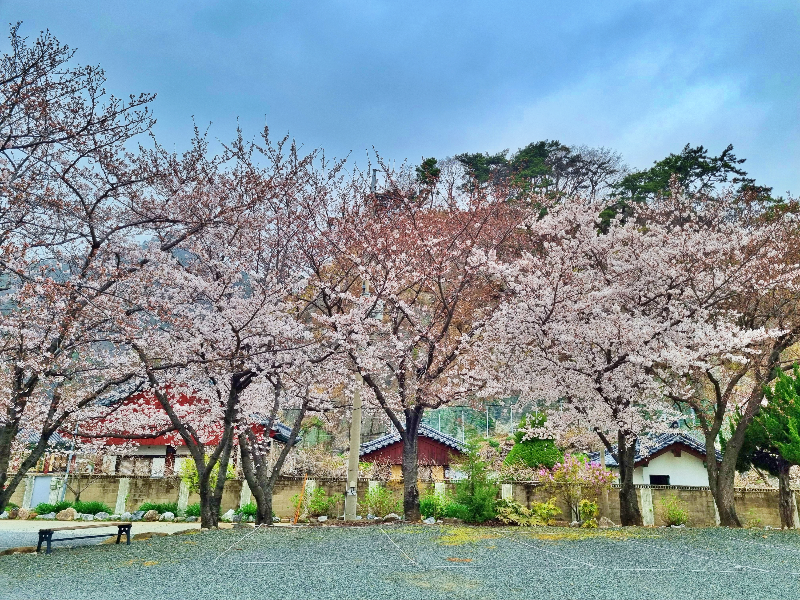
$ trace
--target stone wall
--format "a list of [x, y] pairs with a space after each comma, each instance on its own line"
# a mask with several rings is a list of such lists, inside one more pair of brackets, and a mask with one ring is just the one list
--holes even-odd
[[[179, 477], [124, 477], [111, 475], [93, 476], [88, 486], [81, 493], [81, 500], [88, 501], [95, 500], [103, 502], [116, 510], [123, 506], [128, 510], [136, 510], [143, 502], [178, 502], [181, 483]], [[708, 527], [716, 525], [718, 521], [713, 500], [708, 487], [652, 486], [642, 485], [637, 487], [639, 502], [646, 525], [663, 525], [661, 516], [663, 503], [675, 495], [689, 513], [689, 526]], [[778, 507], [778, 491], [773, 489], [737, 489], [735, 497], [738, 515], [743, 524], [780, 527]], [[277, 516], [290, 517], [295, 513], [292, 498], [300, 493], [303, 487], [304, 478], [282, 477], [277, 482], [273, 498], [273, 509]], [[552, 494], [537, 484], [524, 482], [506, 484], [503, 494], [528, 507], [534, 502], [545, 502]], [[242, 480], [228, 480], [225, 485], [222, 503], [222, 512], [250, 501], [251, 497]], [[329, 496], [343, 495], [344, 481], [334, 480], [309, 480], [305, 481], [308, 494], [316, 487], [324, 489]], [[608, 492], [608, 516], [614, 523], [619, 523], [619, 500], [617, 487]], [[26, 489], [36, 476], [28, 476], [12, 496], [12, 502], [23, 507]], [[372, 482], [372, 485], [383, 485], [390, 489], [398, 499], [402, 499], [402, 481], [392, 481], [384, 483]], [[361, 499], [367, 492], [371, 483], [363, 479], [358, 481], [358, 494]], [[568, 519], [568, 507], [558, 499], [563, 521]], [[434, 483], [420, 482], [420, 494], [424, 493]], [[436, 484], [449, 492], [453, 491], [453, 482]], [[199, 502], [199, 496], [193, 493], [188, 495], [188, 504]], [[74, 493], [67, 491], [66, 500], [74, 500]], [[343, 512], [343, 496], [337, 510]], [[795, 526], [800, 526], [797, 515]]]

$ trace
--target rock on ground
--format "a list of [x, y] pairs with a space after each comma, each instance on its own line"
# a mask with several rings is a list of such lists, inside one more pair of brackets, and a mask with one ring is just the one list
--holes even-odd
[[125, 521], [130, 521], [132, 518], [132, 513], [126, 511], [122, 513], [119, 517], [120, 520]]
[[436, 519], [433, 517], [427, 517], [423, 522], [423, 523], [428, 524], [434, 524], [436, 523]]
[[17, 518], [21, 520], [26, 520], [30, 517], [32, 513], [31, 511], [27, 509], [23, 508], [19, 509], [17, 514]]
[[159, 513], [155, 510], [148, 510], [142, 517], [143, 522], [144, 521], [149, 521], [147, 522], [157, 521], [159, 518]]
[[320, 516], [317, 518], [318, 522], [323, 522], [327, 521], [328, 517], [326, 516]]
[[102, 511], [97, 513], [94, 516], [96, 520], [108, 520], [110, 516], [107, 512]]
[[159, 521], [172, 521], [176, 518], [175, 517], [174, 513], [168, 511], [164, 513], [159, 517]]
[[9, 518], [9, 514], [8, 511], [2, 511], [4, 512], [0, 513], [0, 520], [5, 520]]
[[390, 513], [383, 517], [383, 521], [398, 521], [401, 519], [400, 516], [394, 513]]
[[225, 513], [221, 516], [221, 520], [232, 521], [234, 516], [235, 512], [233, 509], [229, 509], [226, 513]]
[[94, 519], [94, 515], [90, 514], [81, 514], [80, 516], [81, 520], [86, 521], [93, 521]]
[[76, 510], [71, 507], [70, 507], [58, 512], [55, 518], [60, 521], [69, 521], [74, 520], [78, 518], [78, 514]]
[[601, 528], [611, 528], [616, 527], [616, 526], [613, 521], [612, 521], [608, 518], [604, 516], [599, 519], [598, 523], [598, 527]]

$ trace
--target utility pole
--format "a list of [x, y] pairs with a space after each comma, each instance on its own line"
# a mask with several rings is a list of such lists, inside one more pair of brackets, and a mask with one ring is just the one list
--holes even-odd
[[353, 395], [353, 406], [351, 415], [350, 444], [347, 479], [347, 487], [345, 497], [345, 511], [344, 516], [346, 521], [351, 520], [356, 520], [357, 506], [357, 490], [359, 471], [359, 456], [361, 433], [362, 409], [362, 403], [360, 395], [360, 389], [361, 377], [357, 373], [355, 376], [355, 385]]

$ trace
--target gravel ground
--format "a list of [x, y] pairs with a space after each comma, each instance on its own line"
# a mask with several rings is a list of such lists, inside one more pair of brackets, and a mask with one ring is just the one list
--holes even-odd
[[120, 546], [55, 550], [52, 555], [19, 555], [0, 557], [0, 598], [31, 599], [207, 599], [226, 598], [335, 599], [378, 598], [427, 599], [464, 598], [501, 599], [518, 598], [623, 599], [800, 598], [800, 534], [794, 532], [710, 529], [643, 529], [595, 531], [544, 528], [532, 530], [411, 525], [387, 525], [379, 527], [304, 527], [216, 531], [157, 538]]

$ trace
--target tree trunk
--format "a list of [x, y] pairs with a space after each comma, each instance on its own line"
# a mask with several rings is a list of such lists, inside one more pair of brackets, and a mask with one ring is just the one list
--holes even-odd
[[405, 434], [403, 438], [402, 470], [404, 489], [404, 518], [408, 521], [416, 522], [421, 520], [420, 503], [420, 497], [418, 487], [418, 430], [423, 411], [423, 407], [415, 407], [406, 410]]
[[628, 442], [624, 433], [620, 431], [618, 437], [617, 455], [620, 475], [620, 489], [619, 493], [621, 526], [642, 526], [643, 522], [633, 481], [636, 446], [636, 438]]
[[266, 486], [260, 498], [256, 500], [257, 507], [256, 522], [255, 521], [256, 526], [262, 525], [271, 526], [273, 525], [273, 486]]
[[211, 492], [208, 485], [204, 486], [201, 485], [199, 493], [200, 497], [201, 519], [201, 528], [205, 528], [210, 529], [218, 527], [219, 515], [218, 508], [215, 512], [213, 503], [210, 498]]
[[[241, 463], [242, 469], [257, 505], [256, 525], [273, 526], [273, 510], [272, 505], [274, 488], [283, 466], [298, 436], [302, 422], [309, 405], [309, 400], [307, 397], [301, 406], [286, 444], [285, 443], [274, 465], [270, 465], [269, 456], [272, 450], [272, 444], [277, 443], [272, 439], [269, 447], [257, 439], [251, 429], [239, 433], [238, 437], [241, 454]], [[271, 428], [277, 414], [280, 391], [280, 386], [279, 382], [275, 384], [275, 403], [267, 427]]]
[[743, 442], [743, 434], [740, 438], [735, 433], [726, 445], [725, 453], [721, 463], [717, 463], [714, 439], [710, 434], [706, 433], [706, 464], [709, 482], [709, 487], [717, 509], [721, 526], [734, 527], [742, 527], [735, 508], [735, 497], [734, 490], [736, 461]]
[[781, 523], [781, 527], [790, 529], [794, 528], [794, 510], [795, 510], [793, 493], [790, 487], [790, 482], [789, 473], [791, 466], [788, 462], [782, 461], [778, 472], [779, 488], [779, 508]]

